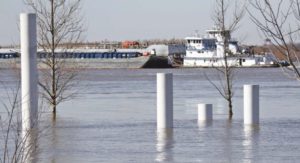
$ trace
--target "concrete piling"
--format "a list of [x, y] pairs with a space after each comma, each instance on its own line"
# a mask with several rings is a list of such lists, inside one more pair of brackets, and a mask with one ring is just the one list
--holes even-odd
[[36, 18], [36, 14], [30, 13], [21, 13], [20, 16], [20, 22], [21, 44], [21, 81], [22, 115], [22, 131], [27, 134], [28, 130], [32, 129], [37, 122], [38, 106], [38, 91], [37, 64], [36, 59], [37, 49]]
[[162, 129], [173, 128], [173, 75], [170, 73], [158, 73], [157, 76], [157, 129]]
[[247, 125], [254, 125], [259, 124], [259, 85], [244, 85], [244, 124]]

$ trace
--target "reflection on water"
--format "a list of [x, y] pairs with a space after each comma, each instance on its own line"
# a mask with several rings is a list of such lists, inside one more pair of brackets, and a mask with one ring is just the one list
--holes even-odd
[[37, 162], [36, 155], [38, 136], [38, 131], [35, 129], [33, 129], [29, 131], [23, 131], [22, 136], [23, 134], [22, 142], [21, 153], [22, 151], [21, 158], [22, 156], [21, 160], [22, 160], [21, 162], [29, 163], [33, 163]]
[[213, 125], [213, 121], [211, 120], [207, 121], [198, 121], [198, 126], [199, 130], [201, 130], [207, 127], [211, 127]]
[[[39, 140], [38, 162], [66, 163], [89, 162], [215, 162], [298, 162], [300, 158], [300, 142], [299, 135], [300, 117], [299, 82], [285, 78], [280, 69], [270, 69], [241, 69], [235, 84], [234, 109], [234, 116], [232, 122], [228, 122], [226, 102], [205, 78], [203, 74], [208, 69], [165, 69], [161, 70], [153, 69], [131, 70], [120, 69], [116, 70], [88, 70], [75, 87], [83, 90], [74, 100], [63, 103], [59, 106], [56, 121], [51, 125], [52, 117], [44, 117], [43, 121], [47, 127], [46, 132]], [[156, 131], [156, 74], [158, 72], [174, 73], [174, 131]], [[243, 125], [243, 87], [244, 83], [255, 83], [261, 86], [260, 104], [261, 108], [261, 120], [260, 129], [252, 128]], [[214, 118], [213, 123], [200, 123], [197, 127], [196, 112], [198, 103], [214, 103]], [[10, 72], [0, 74], [2, 81], [11, 81]], [[5, 93], [0, 94], [1, 100], [7, 100]], [[0, 113], [5, 111], [0, 106]], [[5, 92], [1, 87], [0, 92]]]
[[223, 155], [226, 156], [227, 156], [227, 158], [225, 157], [227, 160], [227, 162], [233, 162], [232, 158], [232, 154], [234, 150], [234, 144], [232, 139], [233, 135], [233, 126], [232, 122], [233, 123], [231, 119], [230, 120], [226, 120], [225, 122], [224, 131], [224, 135], [222, 137], [224, 145], [222, 145], [223, 151], [224, 151]]
[[[257, 156], [254, 154], [256, 153], [260, 153], [258, 152], [259, 150], [259, 126], [255, 125], [245, 125], [244, 128], [244, 139], [242, 144], [243, 146], [244, 157], [243, 162], [246, 163], [250, 163], [255, 162], [254, 160]], [[254, 152], [255, 150], [255, 153]]]
[[[50, 142], [49, 147], [51, 149], [55, 149], [59, 148], [57, 146], [58, 143], [59, 145], [58, 140], [59, 138], [57, 136], [57, 130], [56, 132], [57, 128], [56, 127], [57, 119], [56, 115], [52, 115], [52, 121], [50, 131], [48, 136], [49, 136], [51, 144]], [[55, 153], [54, 153], [52, 154], [51, 155], [51, 163], [55, 163], [57, 162], [56, 160]]]
[[173, 152], [172, 150], [174, 146], [173, 133], [173, 129], [159, 129], [157, 132], [157, 139], [156, 148], [157, 152], [156, 159], [154, 159], [158, 162], [166, 162], [173, 161]]

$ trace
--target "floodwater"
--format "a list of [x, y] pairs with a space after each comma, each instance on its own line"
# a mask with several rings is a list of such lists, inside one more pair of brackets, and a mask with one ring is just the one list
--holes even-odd
[[[217, 82], [217, 78], [211, 69], [140, 69], [90, 70], [81, 73], [79, 81], [75, 89], [78, 90], [78, 95], [72, 100], [61, 104], [58, 109], [56, 120], [52, 121], [50, 111], [43, 111], [40, 127], [44, 129], [41, 137], [38, 141], [38, 151], [35, 156], [39, 162], [63, 163], [86, 162], [181, 162], [243, 162], [247, 163], [256, 162], [300, 162], [300, 82], [286, 77], [279, 68], [273, 68], [257, 69], [251, 68], [249, 69], [238, 69], [235, 76], [234, 89], [234, 116], [232, 121], [228, 121], [226, 103], [217, 91], [205, 78], [205, 73], [212, 80]], [[174, 129], [166, 131], [156, 131], [156, 76], [156, 72], [169, 72], [174, 74]], [[260, 127], [243, 126], [243, 84], [260, 84]], [[213, 104], [214, 121], [209, 124], [197, 124], [197, 103], [209, 103]], [[2, 71], [1, 78], [5, 81], [13, 81], [14, 77], [7, 71]], [[0, 96], [5, 100], [5, 94], [2, 87]], [[8, 87], [14, 85], [7, 83]]]

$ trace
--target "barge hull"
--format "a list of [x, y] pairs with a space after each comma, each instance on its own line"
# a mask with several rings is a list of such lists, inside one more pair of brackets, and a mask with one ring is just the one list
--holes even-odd
[[[168, 63], [168, 58], [166, 57], [150, 56], [139, 56], [141, 57], [129, 58], [121, 58], [123, 59], [118, 58], [96, 59], [95, 58], [91, 59], [86, 58], [82, 59], [78, 58], [70, 59], [71, 58], [65, 59], [59, 59], [63, 64], [64, 68], [70, 68], [91, 69], [120, 69], [124, 68], [128, 69], [149, 68], [167, 68], [171, 67]], [[0, 68], [4, 69], [11, 68], [20, 68], [20, 58], [11, 58], [9, 59], [0, 59]], [[44, 59], [38, 59], [38, 68], [42, 69], [47, 68], [42, 62], [46, 60]]]

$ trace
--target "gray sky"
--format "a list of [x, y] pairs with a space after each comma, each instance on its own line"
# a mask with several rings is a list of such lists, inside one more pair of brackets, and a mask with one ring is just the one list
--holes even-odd
[[[116, 40], [127, 40], [165, 38], [183, 38], [194, 33], [197, 29], [203, 35], [205, 31], [213, 26], [212, 18], [214, 7], [213, 8], [214, 0], [84, 0], [82, 12], [84, 15], [87, 30], [84, 35], [85, 41]], [[28, 11], [22, 0], [0, 0], [0, 21], [2, 22], [0, 28], [0, 45], [19, 44], [19, 31], [18, 29], [19, 13]], [[233, 36], [245, 43], [253, 43], [262, 42], [263, 38], [259, 37], [256, 27], [250, 22], [248, 18], [245, 18], [242, 22], [239, 29]]]

